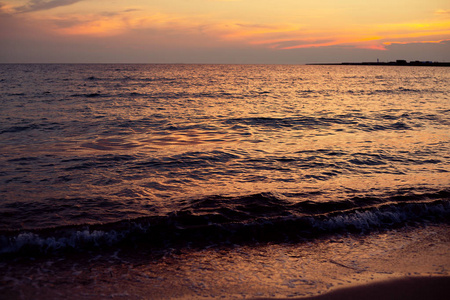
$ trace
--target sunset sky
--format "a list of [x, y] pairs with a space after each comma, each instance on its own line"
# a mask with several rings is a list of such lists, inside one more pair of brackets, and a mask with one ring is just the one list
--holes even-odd
[[387, 61], [399, 59], [416, 60], [450, 61], [450, 0], [384, 0], [372, 1], [350, 0], [144, 0], [0, 0], [0, 62], [65, 62], [182, 63], [298, 63], [360, 61]]

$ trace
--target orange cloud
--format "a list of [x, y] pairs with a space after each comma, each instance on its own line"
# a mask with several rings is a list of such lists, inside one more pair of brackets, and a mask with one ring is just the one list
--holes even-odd
[[11, 14], [15, 12], [15, 6], [11, 5], [12, 4], [4, 3], [0, 2], [0, 14]]
[[85, 35], [102, 36], [106, 36], [115, 35], [121, 33], [125, 30], [124, 25], [122, 20], [112, 19], [101, 19], [99, 20], [89, 21], [83, 22], [79, 24], [64, 28], [57, 29], [57, 32], [64, 35]]
[[226, 27], [228, 32], [224, 33], [223, 37], [230, 39], [237, 39], [258, 38], [272, 36], [279, 36], [284, 34], [288, 34], [299, 31], [299, 26], [290, 24], [266, 24], [268, 25], [251, 24], [235, 23], [231, 25], [229, 24], [223, 25], [220, 27]]
[[441, 9], [437, 10], [435, 12], [436, 15], [445, 15], [450, 14], [450, 10], [446, 10]]
[[150, 15], [143, 16], [136, 14], [132, 14], [137, 10], [129, 10], [119, 13], [101, 14], [77, 16], [66, 16], [57, 18], [53, 18], [54, 30], [60, 34], [67, 35], [108, 36], [119, 35], [130, 31], [144, 29], [152, 29], [157, 30], [161, 29], [186, 30], [198, 25], [198, 23], [185, 18], [157, 13]]
[[[310, 48], [320, 47], [337, 46], [350, 46], [356, 48], [368, 49], [381, 50], [386, 50], [385, 47], [374, 42], [380, 40], [380, 37], [362, 37], [360, 38], [356, 37], [350, 38], [352, 37], [339, 37], [332, 40], [324, 42], [319, 42], [305, 43], [297, 45], [291, 46], [280, 47], [280, 49], [287, 50], [293, 49]], [[304, 42], [306, 41], [301, 41]]]
[[422, 41], [406, 41], [400, 42], [402, 41], [390, 42], [385, 42], [382, 44], [386, 45], [401, 44], [414, 44], [412, 43], [419, 44], [437, 44], [450, 41], [450, 39], [441, 39], [443, 40], [438, 40], [434, 41], [430, 40]]
[[[154, 13], [149, 14], [137, 9], [128, 9], [117, 12], [82, 14], [37, 15], [32, 18], [40, 21], [59, 35], [70, 36], [111, 37], [137, 32], [143, 37], [158, 35], [158, 43], [165, 43], [174, 42], [179, 45], [183, 41], [187, 46], [197, 42], [199, 47], [220, 47], [224, 44], [236, 44], [284, 50], [337, 46], [363, 49], [386, 50], [386, 46], [397, 43], [408, 43], [433, 41], [438, 42], [450, 39], [450, 20], [444, 20], [440, 17], [435, 16], [436, 20], [425, 21], [419, 22], [363, 25], [357, 26], [342, 23], [332, 28], [310, 24], [280, 23], [262, 24], [247, 22], [241, 20], [217, 19], [212, 15], [191, 15]], [[74, 3], [79, 1], [73, 0], [61, 0], [57, 3]], [[447, 10], [437, 10], [435, 14], [448, 14]], [[12, 9], [3, 5], [2, 10]]]
[[319, 30], [295, 29], [295, 27], [285, 27], [290, 30], [275, 32], [277, 31], [260, 31], [255, 34], [251, 35], [252, 32], [245, 32], [247, 43], [255, 45], [265, 45], [266, 47], [283, 50], [309, 48], [336, 46], [349, 47], [363, 49], [382, 50], [386, 50], [386, 46], [396, 42], [409, 43], [424, 42], [432, 40], [438, 42], [449, 39], [450, 37], [450, 21], [425, 22], [360, 26], [359, 28], [341, 28], [339, 31], [335, 30]]

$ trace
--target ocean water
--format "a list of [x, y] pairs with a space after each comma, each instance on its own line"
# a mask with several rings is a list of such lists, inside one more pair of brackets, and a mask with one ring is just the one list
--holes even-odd
[[450, 212], [450, 69], [427, 67], [264, 65], [75, 64], [0, 64], [0, 254], [5, 255], [53, 254], [58, 252], [111, 249], [132, 245], [139, 248], [166, 249], [226, 244], [279, 243], [329, 236], [348, 232], [367, 233], [409, 225], [448, 222]]

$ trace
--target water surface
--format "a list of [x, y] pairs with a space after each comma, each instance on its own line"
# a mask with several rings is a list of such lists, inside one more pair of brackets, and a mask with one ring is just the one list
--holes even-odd
[[0, 66], [0, 227], [2, 234], [2, 252], [15, 252], [26, 244], [45, 248], [78, 247], [80, 241], [105, 239], [110, 244], [122, 239], [149, 240], [148, 234], [164, 239], [207, 240], [273, 240], [294, 235], [314, 236], [324, 231], [328, 232], [385, 228], [399, 224], [445, 220], [449, 216], [450, 180], [450, 73], [448, 68], [376, 66], [199, 65], [142, 65], [114, 64], [67, 65], [11, 64]]

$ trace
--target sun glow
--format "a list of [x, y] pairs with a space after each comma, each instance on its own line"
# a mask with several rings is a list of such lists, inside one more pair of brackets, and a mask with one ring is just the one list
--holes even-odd
[[55, 31], [63, 35], [81, 35], [104, 36], [109, 36], [116, 35], [122, 33], [126, 30], [124, 26], [124, 22], [120, 20], [99, 20], [95, 21], [82, 22], [84, 23], [79, 24], [66, 28], [60, 28]]
[[12, 40], [33, 37], [36, 41], [54, 39], [56, 43], [70, 42], [70, 40], [97, 37], [99, 43], [106, 38], [104, 45], [114, 42], [115, 49], [121, 45], [131, 45], [136, 49], [154, 48], [160, 46], [165, 49], [180, 49], [180, 47], [189, 47], [200, 52], [213, 49], [241, 49], [281, 51], [323, 48], [334, 49], [357, 49], [374, 50], [386, 52], [391, 45], [404, 45], [422, 43], [441, 45], [450, 39], [450, 16], [448, 7], [441, 6], [441, 0], [427, 2], [426, 11], [422, 2], [416, 0], [409, 6], [402, 0], [393, 5], [388, 1], [381, 0], [374, 9], [371, 5], [349, 0], [344, 0], [338, 3], [328, 0], [320, 4], [312, 1], [281, 0], [276, 7], [270, 0], [250, 0], [232, 1], [194, 0], [190, 1], [172, 0], [155, 4], [140, 0], [127, 1], [126, 7], [123, 3], [100, 0], [87, 1], [75, 0], [23, 0], [19, 1], [3, 0], [0, 6], [0, 26], [0, 38], [7, 37]]

